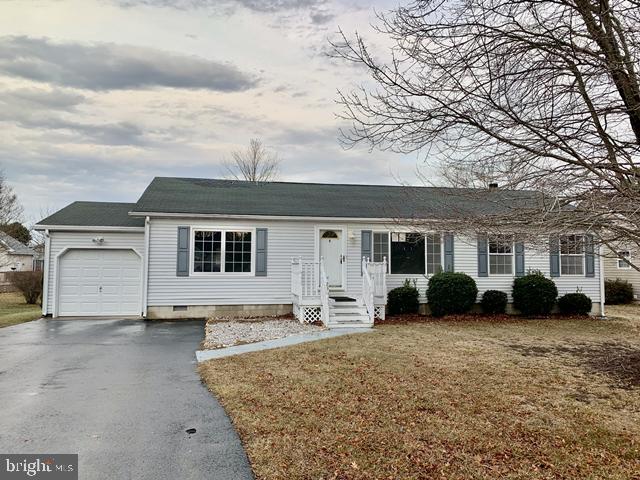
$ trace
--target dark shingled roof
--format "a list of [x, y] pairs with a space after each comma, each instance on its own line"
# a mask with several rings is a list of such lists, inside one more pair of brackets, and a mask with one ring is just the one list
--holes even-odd
[[40, 221], [37, 225], [58, 226], [77, 226], [122, 227], [144, 227], [144, 218], [128, 216], [128, 212], [134, 208], [135, 204], [129, 203], [95, 202], [78, 201], [72, 203], [50, 216]]
[[535, 192], [527, 191], [472, 189], [459, 189], [440, 187], [420, 187], [274, 182], [257, 183], [231, 180], [156, 177], [147, 188], [132, 211], [143, 213], [208, 214], [362, 218], [418, 218], [433, 219], [497, 213], [504, 213], [505, 205], [522, 208], [538, 198]]

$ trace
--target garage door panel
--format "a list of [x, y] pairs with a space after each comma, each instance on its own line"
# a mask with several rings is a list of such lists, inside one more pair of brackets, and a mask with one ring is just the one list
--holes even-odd
[[130, 250], [78, 250], [69, 250], [60, 260], [59, 292], [59, 315], [66, 316], [117, 315], [140, 315], [140, 296], [141, 262], [139, 256]]

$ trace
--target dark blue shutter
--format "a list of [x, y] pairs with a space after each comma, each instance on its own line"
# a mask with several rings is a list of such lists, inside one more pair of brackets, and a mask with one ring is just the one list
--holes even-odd
[[525, 253], [524, 242], [515, 242], [515, 274], [518, 278], [525, 275]]
[[190, 235], [190, 228], [185, 226], [179, 226], [177, 234], [177, 261], [176, 276], [189, 276], [189, 257]]
[[444, 272], [454, 272], [454, 238], [453, 234], [444, 234]]
[[267, 244], [268, 236], [266, 228], [256, 228], [256, 245], [255, 276], [267, 276]]
[[478, 277], [488, 277], [488, 247], [487, 236], [483, 234], [479, 235], [478, 234], [477, 243], [478, 273]]
[[595, 277], [595, 263], [594, 244], [594, 240], [593, 235], [585, 235], [585, 277]]
[[[372, 259], [372, 241], [373, 235], [371, 230], [361, 230], [361, 251], [360, 262], [362, 262], [362, 258], [364, 257]], [[362, 274], [362, 263], [361, 265], [361, 276]]]
[[550, 277], [560, 277], [560, 246], [559, 237], [556, 235], [551, 235], [549, 243], [550, 255]]

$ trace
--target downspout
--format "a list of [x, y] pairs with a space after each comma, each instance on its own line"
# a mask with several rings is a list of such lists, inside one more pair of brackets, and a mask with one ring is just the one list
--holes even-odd
[[43, 272], [43, 282], [42, 305], [42, 315], [46, 316], [48, 312], [47, 311], [49, 295], [49, 281], [50, 259], [50, 238], [49, 231], [47, 228], [44, 233], [45, 237], [44, 259]]
[[145, 216], [145, 247], [144, 251], [143, 274], [143, 286], [142, 309], [142, 315], [145, 319], [147, 316], [148, 290], [149, 262], [150, 231], [150, 220], [149, 216]]
[[601, 317], [605, 317], [605, 289], [604, 268], [603, 246], [600, 244], [599, 250], [599, 265], [600, 287], [600, 301]]

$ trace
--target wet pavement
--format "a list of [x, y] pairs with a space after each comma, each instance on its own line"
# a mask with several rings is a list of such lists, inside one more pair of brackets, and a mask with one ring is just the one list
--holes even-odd
[[204, 321], [165, 322], [134, 320], [41, 320], [0, 329], [0, 453], [79, 453], [79, 479], [249, 479], [253, 476], [241, 443], [222, 407], [201, 383], [196, 371], [195, 352], [204, 336]]

